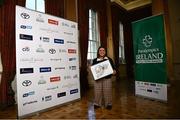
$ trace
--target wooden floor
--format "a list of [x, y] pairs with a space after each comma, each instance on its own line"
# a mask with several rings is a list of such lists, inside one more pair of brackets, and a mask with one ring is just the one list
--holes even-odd
[[[130, 119], [139, 119], [143, 118], [145, 119], [149, 118], [164, 119], [176, 119], [180, 118], [180, 82], [178, 81], [173, 81], [168, 88], [168, 102], [164, 103], [157, 101], [135, 96], [134, 93], [134, 83], [130, 81], [129, 83], [127, 79], [121, 79], [121, 80], [113, 82], [113, 107], [110, 111], [104, 108], [95, 109], [96, 119], [125, 119], [123, 118]], [[86, 95], [81, 98], [82, 99], [77, 101], [69, 104], [57, 107], [50, 110], [38, 113], [35, 114], [31, 116], [27, 116], [26, 119], [88, 119], [88, 106], [91, 101], [92, 103], [93, 97], [93, 88], [89, 89]], [[2, 111], [0, 111], [0, 119], [17, 119], [17, 115], [16, 106], [12, 106]]]

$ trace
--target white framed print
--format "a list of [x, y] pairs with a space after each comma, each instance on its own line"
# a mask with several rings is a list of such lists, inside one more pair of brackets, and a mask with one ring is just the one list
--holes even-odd
[[111, 65], [109, 61], [110, 60], [106, 60], [106, 61], [101, 62], [92, 66], [91, 67], [91, 71], [93, 75], [95, 81], [96, 80], [97, 80], [104, 77], [112, 74], [113, 72], [112, 66]]

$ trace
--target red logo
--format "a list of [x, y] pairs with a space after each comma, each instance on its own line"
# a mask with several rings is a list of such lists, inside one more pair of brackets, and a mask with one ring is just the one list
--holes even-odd
[[76, 49], [68, 49], [68, 53], [76, 53]]
[[53, 82], [60, 81], [60, 76], [56, 77], [50, 77], [50, 82]]
[[48, 19], [48, 23], [51, 24], [58, 25], [58, 21], [50, 19]]

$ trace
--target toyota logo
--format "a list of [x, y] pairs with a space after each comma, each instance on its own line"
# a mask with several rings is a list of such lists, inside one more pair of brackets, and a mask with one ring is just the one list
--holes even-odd
[[24, 80], [26, 81], [23, 81], [22, 85], [26, 87], [31, 85], [33, 83], [29, 80]]
[[49, 49], [49, 53], [51, 54], [55, 54], [56, 52], [56, 50], [54, 49]]
[[26, 13], [21, 13], [21, 17], [25, 19], [29, 19], [30, 17], [30, 15]]

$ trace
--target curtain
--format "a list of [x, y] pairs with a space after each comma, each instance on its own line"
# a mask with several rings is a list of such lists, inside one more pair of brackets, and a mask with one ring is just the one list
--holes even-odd
[[6, 107], [9, 105], [13, 105], [14, 103], [14, 94], [11, 87], [11, 83], [16, 73], [16, 69], [15, 52], [15, 5], [18, 5], [25, 6], [25, 0], [5, 0], [2, 6], [0, 6], [0, 45], [0, 49], [2, 60], [3, 69], [2, 78], [0, 86], [0, 107], [1, 109]]
[[88, 13], [87, 4], [88, 0], [78, 0], [78, 19], [79, 35], [80, 51], [80, 75], [81, 91], [81, 95], [85, 95], [84, 94], [88, 87], [88, 82], [87, 75], [88, 77], [87, 66], [87, 62], [88, 42]]
[[56, 16], [64, 18], [64, 0], [45, 0], [45, 13]]

